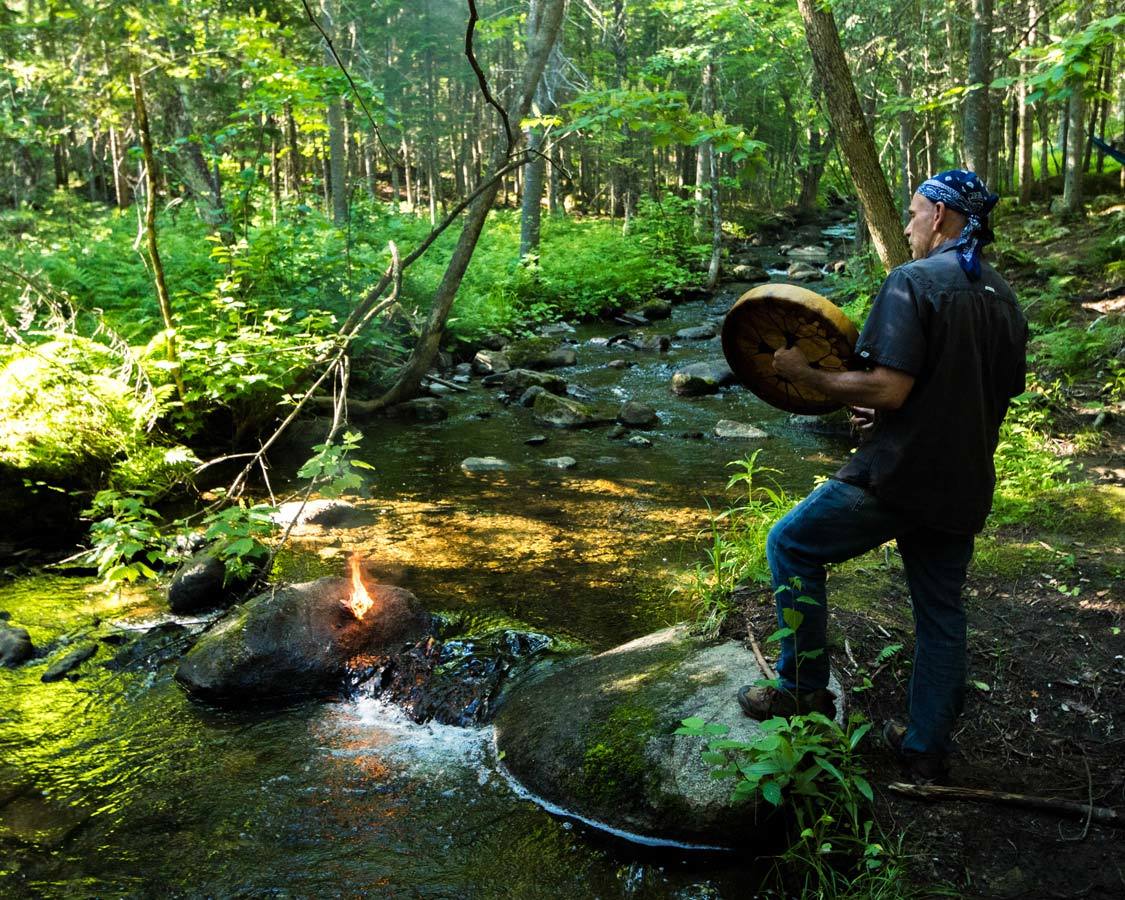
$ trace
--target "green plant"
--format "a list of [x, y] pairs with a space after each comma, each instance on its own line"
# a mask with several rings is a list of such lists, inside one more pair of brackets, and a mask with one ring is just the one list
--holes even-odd
[[776, 717], [761, 723], [761, 733], [746, 741], [726, 738], [728, 725], [706, 723], [700, 718], [686, 718], [675, 733], [709, 738], [702, 759], [714, 767], [712, 777], [734, 779], [733, 802], [743, 802], [760, 795], [770, 806], [790, 811], [797, 844], [821, 858], [837, 853], [841, 858], [863, 858], [865, 868], [874, 871], [883, 865], [883, 846], [871, 841], [873, 792], [857, 748], [872, 726], [854, 715], [844, 728], [819, 712], [785, 718]]
[[211, 542], [211, 548], [224, 563], [226, 581], [246, 579], [253, 575], [259, 563], [265, 559], [270, 551], [264, 540], [274, 532], [276, 526], [271, 516], [275, 511], [274, 507], [263, 504], [250, 505], [239, 503], [205, 515], [203, 522], [205, 540]]
[[731, 595], [737, 586], [748, 583], [768, 584], [771, 578], [764, 544], [769, 530], [792, 506], [794, 501], [774, 482], [762, 484], [778, 470], [758, 465], [759, 449], [749, 456], [728, 464], [738, 470], [728, 479], [727, 490], [738, 488], [744, 493], [745, 502], [712, 516], [707, 531], [700, 534], [709, 537], [710, 544], [705, 550], [707, 565], [698, 564], [692, 574], [688, 590], [696, 607], [699, 626], [706, 633], [717, 633], [731, 610]]
[[361, 489], [364, 482], [359, 470], [374, 470], [371, 465], [361, 460], [349, 458], [348, 454], [357, 448], [363, 434], [355, 430], [346, 430], [338, 444], [331, 441], [314, 446], [314, 456], [307, 460], [298, 472], [299, 477], [307, 479], [324, 495], [333, 497]]
[[94, 565], [103, 583], [110, 585], [131, 582], [139, 578], [155, 578], [156, 574], [153, 568], [167, 562], [169, 558], [161, 531], [158, 513], [146, 505], [149, 493], [140, 491], [127, 495], [111, 490], [103, 490], [96, 494], [90, 508], [83, 512], [84, 516], [95, 519], [90, 530], [91, 548], [79, 557], [80, 561]]

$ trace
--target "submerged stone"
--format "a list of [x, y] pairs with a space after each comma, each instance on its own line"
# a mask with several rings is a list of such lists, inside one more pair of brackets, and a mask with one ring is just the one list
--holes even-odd
[[754, 802], [732, 803], [733, 781], [714, 779], [700, 755], [705, 739], [673, 734], [684, 718], [694, 717], [730, 726], [730, 739], [747, 741], [761, 734], [760, 724], [742, 715], [735, 696], [739, 687], [760, 678], [752, 653], [736, 641], [714, 641], [692, 635], [686, 626], [675, 626], [612, 649], [558, 671], [537, 682], [525, 682], [512, 689], [496, 719], [496, 742], [511, 775], [532, 793], [558, 807], [614, 828], [652, 838], [718, 845], [743, 845], [777, 825]]
[[714, 432], [717, 437], [725, 439], [748, 440], [764, 439], [770, 437], [768, 433], [750, 424], [729, 420], [720, 420], [714, 428]]
[[601, 423], [607, 419], [584, 404], [572, 399], [543, 392], [534, 398], [534, 419], [541, 424], [559, 428], [578, 428]]
[[446, 420], [449, 414], [448, 410], [441, 401], [433, 397], [419, 397], [386, 408], [386, 415], [391, 418], [421, 422], [434, 422]]
[[60, 680], [97, 653], [99, 646], [95, 643], [85, 643], [63, 655], [50, 665], [40, 678], [42, 682], [48, 683]]
[[648, 427], [658, 423], [659, 419], [655, 408], [648, 404], [636, 401], [628, 401], [623, 403], [618, 413], [618, 421], [624, 425], [636, 428]]
[[501, 471], [505, 471], [511, 468], [510, 464], [504, 460], [496, 457], [469, 457], [462, 461], [461, 466], [462, 471], [468, 474]]
[[390, 585], [365, 585], [375, 604], [358, 620], [345, 603], [351, 592], [351, 579], [330, 577], [313, 582], [273, 588], [245, 602], [239, 610], [204, 635], [181, 661], [175, 676], [188, 692], [207, 701], [240, 704], [262, 699], [290, 699], [332, 690], [340, 684], [348, 669], [362, 664], [364, 657], [418, 641], [430, 628], [430, 619], [411, 592]]
[[25, 628], [15, 627], [0, 623], [0, 666], [11, 667], [17, 666], [30, 659], [34, 652], [34, 648], [29, 634]]
[[548, 458], [543, 460], [543, 464], [550, 467], [563, 470], [573, 468], [577, 465], [577, 461], [573, 457], [567, 456], [559, 456], [561, 457]]

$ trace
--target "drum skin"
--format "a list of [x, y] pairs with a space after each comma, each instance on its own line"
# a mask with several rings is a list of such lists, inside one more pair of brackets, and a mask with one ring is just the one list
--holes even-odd
[[842, 404], [806, 386], [797, 386], [777, 374], [773, 367], [773, 354], [779, 348], [797, 346], [814, 368], [840, 372], [848, 368], [858, 336], [856, 328], [838, 307], [819, 294], [793, 284], [769, 283], [756, 287], [742, 295], [726, 315], [722, 330], [722, 347], [728, 363], [742, 384], [767, 403], [787, 412], [810, 415], [826, 414], [841, 408]]

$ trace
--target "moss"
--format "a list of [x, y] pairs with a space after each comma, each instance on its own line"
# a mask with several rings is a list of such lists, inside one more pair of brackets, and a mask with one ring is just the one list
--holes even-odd
[[581, 790], [589, 799], [604, 807], [618, 804], [643, 792], [650, 767], [645, 756], [645, 748], [650, 737], [658, 727], [658, 716], [654, 709], [637, 705], [622, 705], [615, 708], [606, 719], [597, 725], [587, 742], [582, 765]]

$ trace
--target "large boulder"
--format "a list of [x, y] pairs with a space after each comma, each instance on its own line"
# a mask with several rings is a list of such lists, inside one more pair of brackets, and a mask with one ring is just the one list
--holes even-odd
[[753, 283], [768, 281], [770, 277], [768, 273], [760, 264], [741, 263], [732, 267], [729, 272], [730, 280], [735, 281]]
[[724, 360], [714, 360], [687, 365], [673, 374], [672, 391], [681, 396], [697, 396], [716, 393], [724, 386], [735, 383], [736, 377]]
[[205, 700], [238, 704], [267, 699], [293, 699], [331, 690], [339, 685], [349, 668], [361, 668], [367, 657], [417, 641], [430, 630], [430, 618], [410, 592], [390, 585], [365, 585], [375, 604], [359, 619], [346, 604], [352, 590], [350, 579], [330, 577], [307, 583], [273, 588], [245, 602], [236, 612], [202, 637], [181, 661], [175, 676], [188, 692]]
[[741, 845], [776, 827], [753, 802], [731, 803], [733, 781], [710, 778], [711, 767], [700, 758], [703, 738], [672, 734], [685, 718], [694, 717], [730, 726], [729, 738], [747, 741], [760, 734], [760, 724], [743, 716], [736, 701], [737, 688], [760, 678], [753, 656], [740, 642], [708, 640], [691, 634], [685, 625], [662, 630], [559, 670], [537, 682], [525, 682], [512, 690], [496, 718], [496, 742], [511, 775], [533, 794], [562, 809], [614, 828], [647, 837], [713, 845]]
[[670, 301], [659, 299], [652, 299], [634, 311], [651, 321], [661, 320], [670, 318], [672, 311], [672, 305]]

